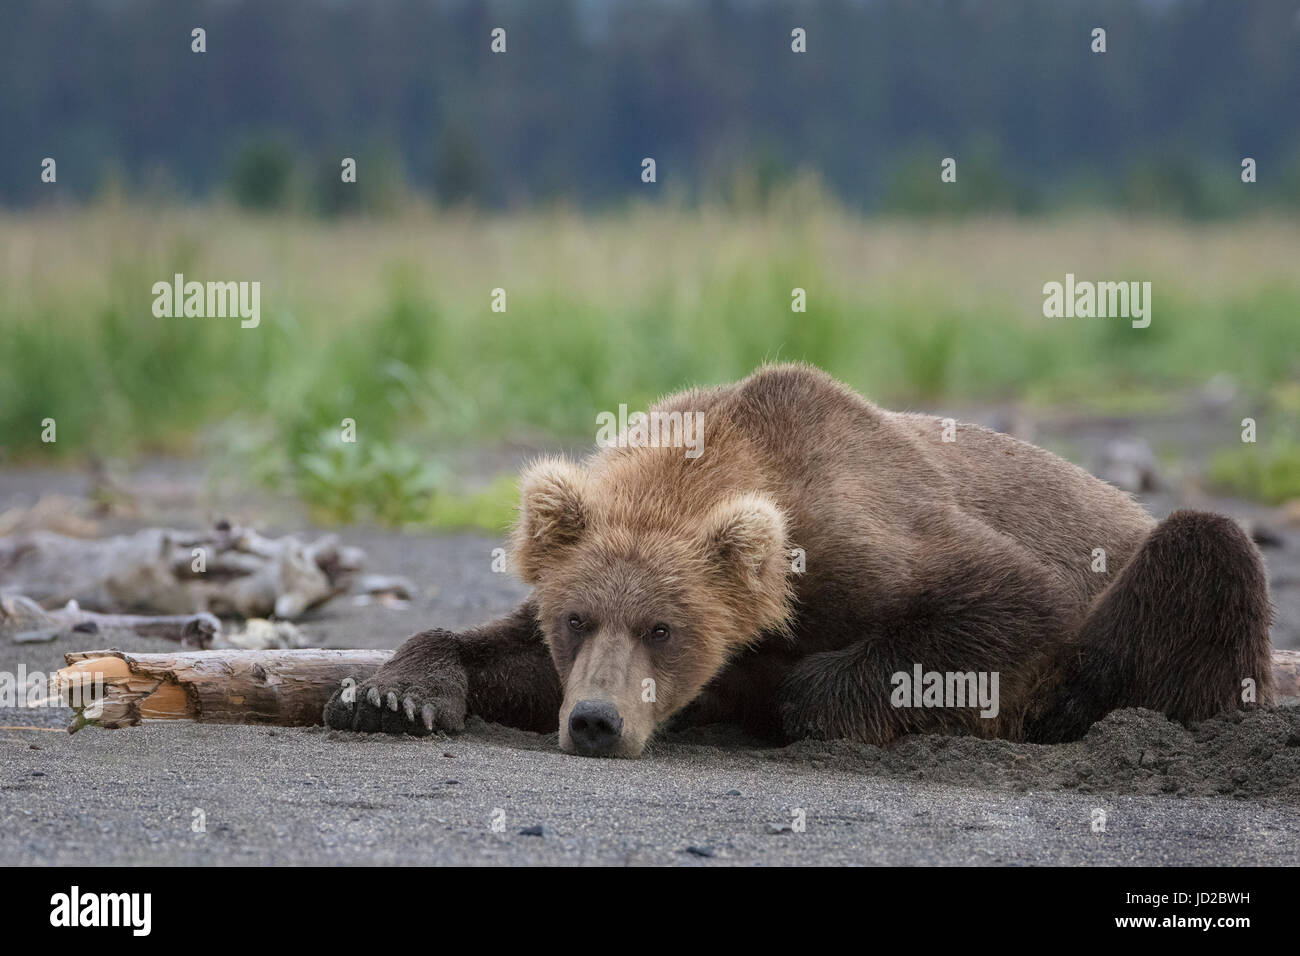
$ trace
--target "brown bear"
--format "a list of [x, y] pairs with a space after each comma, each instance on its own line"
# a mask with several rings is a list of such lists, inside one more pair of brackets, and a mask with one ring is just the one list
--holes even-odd
[[1183, 722], [1272, 701], [1267, 581], [1258, 552], [1234, 522], [1216, 515], [1181, 510], [1158, 524], [1124, 493], [1054, 455], [1001, 433], [925, 415], [884, 411], [812, 366], [774, 364], [733, 385], [688, 390], [665, 399], [651, 413], [662, 424], [695, 412], [703, 441], [695, 457], [674, 441], [625, 440], [600, 450], [583, 464], [546, 458], [525, 470], [510, 559], [533, 593], [523, 606], [504, 619], [462, 634], [432, 629], [409, 639], [372, 678], [330, 700], [324, 716], [329, 727], [414, 734], [461, 730], [467, 715], [559, 736], [562, 749], [586, 755], [636, 756], [665, 722], [735, 722], [768, 739], [850, 738], [882, 745], [915, 732], [966, 733], [1040, 742], [1075, 740], [1110, 710], [1141, 705]]

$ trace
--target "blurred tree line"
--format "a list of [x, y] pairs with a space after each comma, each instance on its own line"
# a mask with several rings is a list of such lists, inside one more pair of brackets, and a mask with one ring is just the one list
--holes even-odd
[[[495, 208], [558, 201], [590, 208], [650, 196], [760, 203], [786, 182], [810, 173], [852, 209], [918, 214], [1098, 207], [1210, 217], [1300, 204], [1300, 17], [1295, 0], [460, 0], [5, 0], [0, 9], [0, 204], [22, 206], [49, 199], [54, 188], [39, 181], [42, 158], [57, 159], [58, 195], [87, 199], [107, 189], [184, 199], [224, 196], [259, 209], [292, 208], [327, 214], [398, 209], [410, 191]], [[941, 158], [957, 158], [957, 183], [938, 188]], [[656, 158], [658, 185], [641, 184], [641, 159]], [[1258, 184], [1242, 186], [1241, 159], [1258, 161]], [[340, 182], [341, 158], [357, 159], [357, 184]], [[807, 30], [807, 53], [791, 52], [791, 29]], [[504, 56], [488, 48], [495, 27], [508, 31]], [[1106, 53], [1091, 52], [1093, 28], [1106, 29]], [[206, 30], [206, 53], [190, 51], [194, 27]]]

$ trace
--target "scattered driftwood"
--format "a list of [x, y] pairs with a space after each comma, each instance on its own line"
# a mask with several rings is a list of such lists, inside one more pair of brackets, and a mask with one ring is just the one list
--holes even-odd
[[82, 610], [74, 600], [61, 609], [47, 610], [31, 599], [20, 595], [0, 595], [0, 638], [19, 644], [51, 642], [60, 637], [128, 631], [143, 637], [155, 637], [176, 642], [182, 647], [251, 650], [306, 648], [309, 640], [293, 622], [252, 617], [233, 631], [224, 632], [220, 619], [207, 612], [184, 615], [137, 615], [101, 614]]
[[376, 598], [391, 597], [395, 599], [407, 601], [411, 600], [413, 589], [410, 581], [405, 576], [373, 574], [368, 574], [360, 577], [358, 584], [359, 589], [366, 594]]
[[0, 636], [16, 643], [42, 643], [52, 641], [59, 637], [74, 634], [94, 635], [104, 631], [127, 630], [143, 636], [164, 638], [188, 647], [207, 648], [220, 633], [222, 624], [215, 616], [206, 612], [184, 615], [166, 615], [154, 616], [102, 614], [82, 610], [74, 600], [59, 610], [46, 610], [30, 598], [19, 595], [0, 596]]
[[1164, 487], [1156, 457], [1149, 444], [1143, 439], [1132, 437], [1114, 439], [1107, 443], [1095, 473], [1104, 480], [1128, 492], [1135, 493], [1157, 491]]
[[284, 650], [250, 651], [226, 650], [156, 654], [128, 654], [113, 650], [65, 654], [68, 666], [55, 674], [56, 692], [75, 709], [71, 732], [89, 724], [110, 728], [138, 725], [143, 720], [189, 720], [220, 723], [243, 723], [297, 726], [321, 724], [324, 706], [346, 677], [367, 678], [392, 655], [390, 650]]
[[1272, 653], [1275, 692], [1278, 697], [1300, 697], [1300, 651], [1282, 650], [1275, 649]]
[[0, 592], [28, 595], [47, 608], [75, 600], [81, 608], [107, 613], [189, 614], [207, 612], [223, 616], [294, 618], [348, 589], [365, 556], [359, 549], [344, 547], [331, 535], [307, 544], [291, 536], [273, 539], [221, 522], [209, 531], [193, 532], [159, 529], [89, 541], [41, 531], [0, 539]]
[[353, 604], [357, 606], [376, 604], [395, 609], [404, 609], [409, 607], [414, 589], [407, 578], [400, 576], [370, 574], [362, 576], [358, 581], [356, 589], [360, 592], [352, 598]]
[[[71, 732], [89, 724], [112, 728], [138, 725], [143, 720], [183, 719], [219, 723], [247, 723], [301, 726], [321, 724], [324, 706], [345, 678], [367, 679], [391, 656], [391, 651], [337, 650], [206, 651], [164, 654], [128, 654], [113, 650], [65, 654], [68, 666], [56, 673], [56, 692], [75, 709]], [[1300, 651], [1273, 651], [1274, 676], [1279, 696], [1300, 696]]]
[[56, 532], [63, 535], [80, 538], [90, 538], [100, 534], [98, 522], [88, 516], [88, 504], [85, 500], [56, 494], [43, 496], [33, 507], [13, 507], [0, 514], [0, 538], [40, 530]]
[[218, 636], [212, 646], [216, 649], [261, 650], [306, 648], [309, 644], [308, 639], [293, 622], [287, 621], [254, 618], [246, 621], [243, 626], [230, 633]]

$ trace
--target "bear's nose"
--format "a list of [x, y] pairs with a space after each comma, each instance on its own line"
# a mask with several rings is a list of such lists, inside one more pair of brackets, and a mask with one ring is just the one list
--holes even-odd
[[571, 713], [569, 725], [570, 737], [578, 754], [586, 756], [608, 756], [613, 752], [619, 740], [623, 722], [615, 706], [608, 701], [596, 700], [584, 700], [576, 704]]

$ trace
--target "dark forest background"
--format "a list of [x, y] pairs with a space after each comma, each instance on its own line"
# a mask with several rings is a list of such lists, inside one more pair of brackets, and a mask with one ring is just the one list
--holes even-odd
[[[561, 0], [481, 3], [416, 0], [201, 0], [3, 0], [0, 6], [0, 203], [23, 207], [49, 195], [34, 173], [44, 156], [58, 157], [62, 197], [90, 198], [108, 188], [185, 200], [225, 196], [256, 208], [297, 207], [323, 213], [396, 206], [407, 189], [495, 209], [560, 201], [588, 208], [618, 203], [638, 189], [641, 157], [656, 157], [662, 197], [763, 197], [803, 171], [813, 171], [849, 209], [924, 214], [934, 210], [937, 159], [960, 157], [964, 198], [947, 212], [1113, 207], [1209, 218], [1300, 202], [1300, 4], [1290, 0], [844, 0], [781, 3], [776, 0]], [[353, 156], [365, 172], [354, 189], [339, 189], [339, 157]], [[1259, 188], [1238, 189], [1244, 156], [1259, 161]], [[790, 30], [807, 29], [808, 54], [790, 53]], [[489, 52], [490, 30], [507, 29], [508, 53]], [[190, 29], [207, 30], [207, 53], [190, 52]], [[1092, 54], [1090, 32], [1106, 28], [1108, 52]]]

